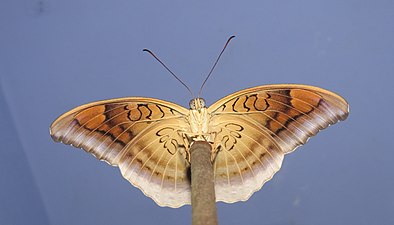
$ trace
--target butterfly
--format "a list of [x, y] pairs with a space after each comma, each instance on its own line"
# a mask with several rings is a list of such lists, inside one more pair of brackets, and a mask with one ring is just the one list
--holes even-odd
[[198, 140], [208, 141], [212, 147], [212, 159], [215, 181], [216, 200], [230, 203], [246, 200], [276, 173], [281, 167], [284, 155], [293, 151], [299, 146], [306, 143], [309, 138], [328, 126], [347, 118], [349, 106], [345, 99], [334, 93], [317, 87], [294, 84], [281, 84], [254, 87], [231, 94], [219, 100], [207, 108], [204, 99], [198, 98], [190, 100], [190, 110], [170, 102], [152, 98], [134, 97], [113, 99], [95, 102], [80, 106], [62, 115], [51, 124], [50, 132], [53, 139], [82, 149], [92, 154], [98, 159], [119, 167], [124, 178], [154, 200], [160, 206], [178, 207], [190, 203], [190, 159], [187, 154], [191, 144]]
[[[199, 97], [191, 99], [188, 109], [167, 101], [152, 98], [136, 97], [120, 98], [94, 102], [80, 106], [65, 113], [55, 120], [50, 127], [50, 134], [55, 141], [81, 148], [99, 159], [119, 168], [124, 178], [161, 206], [166, 206], [175, 208], [191, 203], [190, 162], [190, 146], [197, 141], [207, 141], [211, 146], [211, 161], [213, 166], [216, 200], [229, 203], [246, 200], [266, 183], [281, 167], [284, 155], [293, 151], [299, 146], [306, 143], [309, 138], [328, 126], [347, 118], [349, 111], [348, 103], [339, 95], [321, 88], [306, 85], [292, 84], [279, 84], [254, 87], [231, 94], [206, 107], [204, 99]], [[231, 36], [228, 40], [200, 89], [200, 94], [205, 83], [211, 74], [227, 45], [234, 36]], [[160, 62], [193, 95], [190, 89], [149, 50], [144, 49]]]

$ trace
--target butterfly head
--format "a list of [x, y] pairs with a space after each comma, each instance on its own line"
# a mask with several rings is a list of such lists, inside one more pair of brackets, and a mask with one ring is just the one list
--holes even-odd
[[205, 100], [202, 98], [196, 98], [192, 99], [189, 103], [190, 109], [195, 110], [200, 110], [200, 109], [205, 107]]

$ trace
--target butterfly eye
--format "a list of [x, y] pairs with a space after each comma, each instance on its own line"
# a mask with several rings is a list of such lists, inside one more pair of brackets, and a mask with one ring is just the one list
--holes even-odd
[[193, 100], [190, 100], [189, 105], [190, 109], [195, 110], [196, 108], [195, 99], [191, 99]]
[[205, 107], [205, 100], [202, 98], [198, 98], [199, 103], [200, 107], [201, 108]]

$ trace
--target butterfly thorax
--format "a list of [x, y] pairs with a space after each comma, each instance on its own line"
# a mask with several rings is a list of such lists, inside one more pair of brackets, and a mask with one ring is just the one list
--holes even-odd
[[198, 140], [202, 140], [211, 141], [211, 134], [209, 134], [209, 122], [210, 116], [208, 112], [208, 110], [205, 106], [205, 102], [204, 99], [200, 98], [195, 98], [190, 101], [190, 107], [188, 121], [189, 119], [190, 129], [190, 135], [194, 141]]

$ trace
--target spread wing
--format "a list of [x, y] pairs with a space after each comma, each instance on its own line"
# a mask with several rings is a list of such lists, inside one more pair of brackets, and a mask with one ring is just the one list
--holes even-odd
[[306, 143], [309, 138], [328, 126], [346, 118], [348, 114], [348, 103], [338, 95], [320, 88], [304, 85], [283, 84], [285, 85], [270, 85], [257, 87], [239, 91], [224, 98], [215, 103], [208, 109], [211, 114], [210, 130], [216, 133], [216, 139], [214, 147], [218, 152], [214, 162], [216, 199], [220, 201], [228, 202], [245, 201], [266, 182], [280, 169], [284, 155], [293, 151], [299, 146]]
[[187, 132], [191, 129], [187, 119], [188, 110], [175, 104], [156, 99], [131, 97], [115, 99], [96, 102], [80, 106], [60, 116], [51, 126], [50, 131], [53, 139], [82, 149], [92, 154], [98, 159], [119, 167], [122, 174], [129, 182], [143, 191], [145, 195], [149, 196], [158, 204], [162, 206], [177, 207], [190, 203], [190, 183], [187, 172], [189, 167], [185, 154], [185, 146], [183, 138], [180, 132]]

